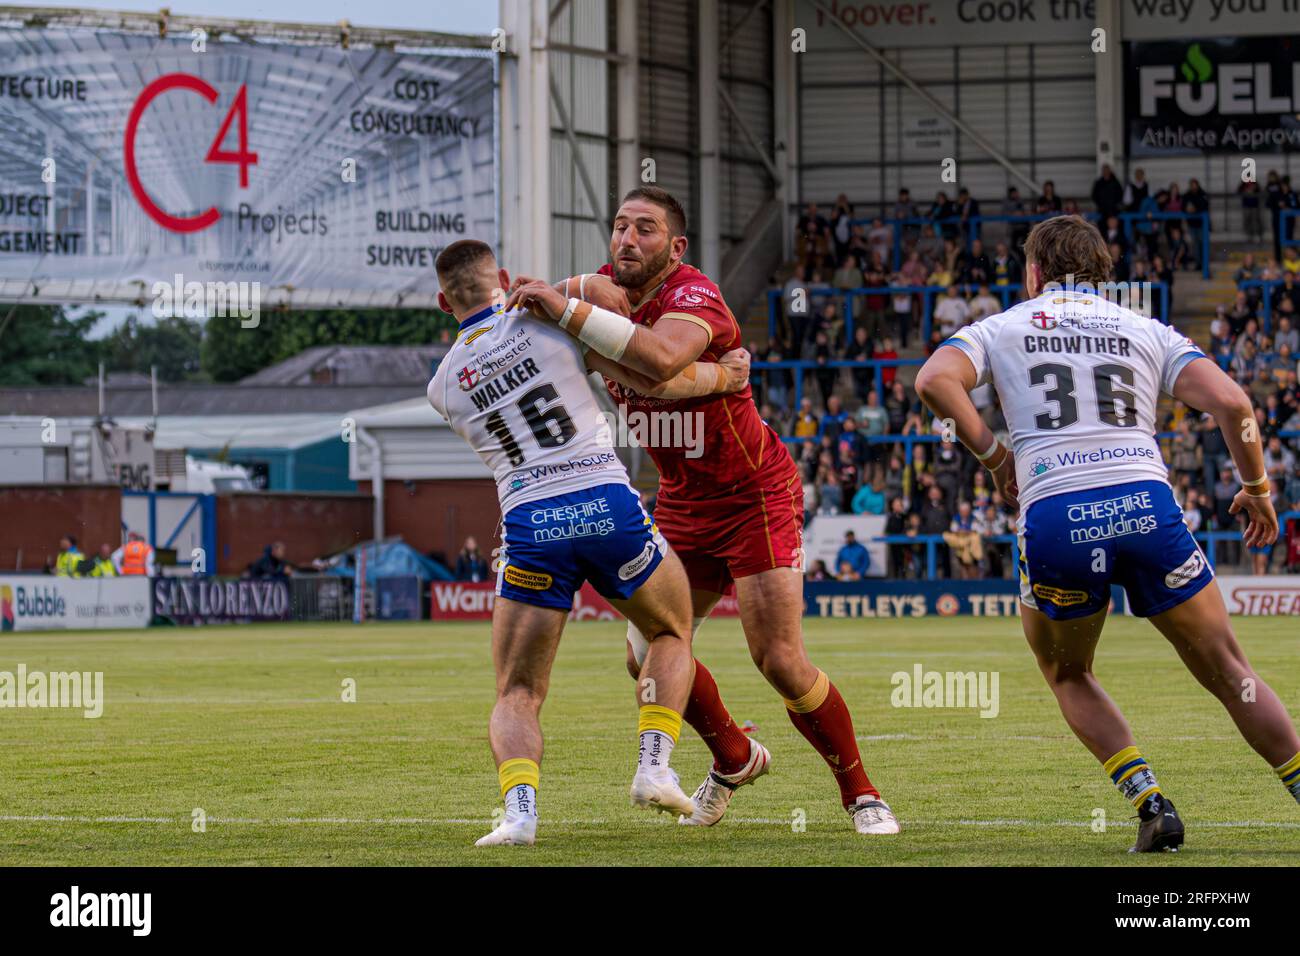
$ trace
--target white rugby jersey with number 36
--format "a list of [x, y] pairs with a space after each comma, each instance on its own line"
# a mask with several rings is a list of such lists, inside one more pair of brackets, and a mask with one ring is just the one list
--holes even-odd
[[1196, 345], [1176, 330], [1095, 295], [1070, 290], [1049, 292], [959, 330], [943, 344], [962, 349], [977, 370], [979, 384], [993, 383], [1011, 434], [1022, 514], [1032, 502], [1052, 495], [1139, 480], [1167, 481], [1167, 471], [1154, 435], [1159, 394], [1170, 392], [1185, 364], [1204, 355]]
[[626, 471], [612, 446], [612, 432], [589, 383], [582, 345], [557, 326], [532, 317], [525, 311], [502, 312], [488, 307], [462, 321], [456, 341], [441, 362], [426, 392], [432, 407], [443, 416], [493, 472], [503, 513], [521, 504], [606, 484], [630, 485]]

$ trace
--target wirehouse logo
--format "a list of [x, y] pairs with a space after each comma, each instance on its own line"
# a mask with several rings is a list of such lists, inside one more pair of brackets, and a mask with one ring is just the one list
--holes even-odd
[[74, 884], [67, 893], [57, 893], [50, 897], [51, 908], [50, 925], [59, 928], [130, 928], [134, 937], [150, 936], [151, 926], [152, 893], [84, 893]]

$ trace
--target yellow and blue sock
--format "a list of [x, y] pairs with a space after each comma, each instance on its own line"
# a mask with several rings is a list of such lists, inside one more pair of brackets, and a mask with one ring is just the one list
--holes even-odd
[[501, 763], [498, 768], [498, 774], [502, 798], [508, 815], [537, 816], [537, 791], [539, 784], [540, 771], [537, 762], [527, 758], [509, 758]]
[[1135, 746], [1130, 746], [1117, 753], [1104, 763], [1104, 768], [1123, 796], [1135, 807], [1140, 809], [1148, 798], [1161, 792], [1154, 774], [1144, 758]]
[[639, 710], [638, 728], [639, 738], [639, 767], [645, 769], [657, 769], [668, 765], [670, 755], [680, 734], [682, 719], [681, 714], [663, 706], [652, 704], [643, 704]]
[[1277, 775], [1283, 784], [1298, 802], [1300, 802], [1300, 753], [1297, 753], [1294, 757], [1279, 767], [1274, 768]]

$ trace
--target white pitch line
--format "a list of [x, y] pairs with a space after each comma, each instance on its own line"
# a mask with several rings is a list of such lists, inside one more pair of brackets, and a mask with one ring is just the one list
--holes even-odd
[[[215, 825], [248, 826], [492, 826], [493, 820], [481, 817], [458, 817], [436, 818], [400, 817], [360, 818], [332, 817], [234, 818], [208, 817], [205, 822]], [[1023, 827], [1043, 829], [1058, 828], [1091, 828], [1092, 821], [1006, 819], [902, 820], [905, 830], [909, 827]], [[30, 823], [127, 824], [191, 824], [189, 817], [152, 817], [49, 815], [0, 815], [0, 822]], [[1193, 829], [1300, 829], [1300, 822], [1248, 821], [1197, 821], [1192, 823]], [[773, 826], [785, 828], [791, 826], [791, 818], [768, 818], [728, 817], [731, 824]], [[601, 826], [609, 824], [610, 820], [597, 818], [552, 820], [542, 817], [542, 824], [569, 826]], [[1136, 828], [1136, 821], [1122, 820], [1107, 823], [1107, 828]], [[815, 825], [832, 824], [832, 820], [808, 819], [806, 823]], [[665, 824], [673, 822], [667, 818], [649, 817], [648, 822]]]

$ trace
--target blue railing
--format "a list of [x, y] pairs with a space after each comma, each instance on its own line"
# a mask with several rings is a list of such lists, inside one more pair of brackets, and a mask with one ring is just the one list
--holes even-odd
[[[752, 373], [773, 370], [785, 370], [793, 372], [795, 393], [793, 407], [798, 410], [803, 396], [804, 375], [824, 369], [859, 368], [872, 369], [875, 389], [882, 402], [884, 398], [883, 369], [924, 365], [925, 359], [915, 358], [914, 359], [848, 360], [838, 360], [821, 363], [810, 361], [752, 362], [751, 367], [751, 382], [753, 377]], [[768, 387], [765, 380], [762, 386], [765, 391]]]
[[[827, 300], [839, 298], [845, 327], [845, 342], [852, 341], [855, 326], [854, 313], [854, 301], [863, 296], [918, 295], [923, 296], [921, 341], [928, 344], [932, 330], [934, 300], [936, 296], [947, 292], [947, 286], [893, 286], [846, 289], [839, 289], [825, 285], [805, 286], [809, 317], [816, 315], [810, 303], [813, 298]], [[767, 293], [768, 305], [768, 339], [777, 338], [784, 289], [769, 289]], [[1159, 297], [1158, 319], [1165, 324], [1170, 324], [1169, 287], [1165, 282], [1151, 281], [1145, 284]], [[989, 285], [990, 293], [998, 295], [1005, 310], [1010, 308], [1024, 288], [1021, 284]], [[976, 291], [978, 286], [954, 283], [963, 294]], [[1145, 303], [1121, 302], [1131, 308]], [[1119, 283], [1119, 287], [1127, 287], [1128, 283]], [[891, 314], [887, 306], [886, 315]]]
[[1272, 303], [1274, 289], [1284, 286], [1283, 280], [1268, 280], [1252, 279], [1239, 281], [1237, 285], [1238, 290], [1248, 291], [1252, 289], [1262, 289], [1261, 305], [1262, 319], [1262, 329], [1267, 335], [1272, 333], [1271, 323]]
[[[873, 542], [895, 545], [913, 546], [924, 544], [926, 549], [926, 575], [929, 580], [936, 580], [938, 548], [946, 544], [942, 534], [919, 534], [915, 535], [883, 535], [871, 537]], [[1234, 530], [1213, 530], [1194, 534], [1194, 538], [1205, 545], [1206, 557], [1211, 567], [1216, 567], [1216, 542], [1223, 541], [1242, 542], [1242, 532]], [[984, 536], [984, 540], [990, 543], [1011, 545], [1012, 553], [1012, 568], [1018, 567], [1020, 557], [1018, 538], [1012, 534]], [[1300, 519], [1300, 511], [1290, 511], [1279, 516], [1280, 534], [1279, 541], [1284, 540], [1287, 521]]]
[[[926, 575], [928, 580], [935, 580], [937, 576], [937, 560], [938, 548], [946, 544], [942, 534], [919, 534], [915, 535], [888, 535], [874, 536], [871, 541], [888, 545], [913, 545], [924, 544], [926, 548]], [[1012, 549], [1012, 567], [1019, 565], [1019, 549], [1017, 536], [1010, 534], [985, 536], [984, 541], [1002, 544], [1010, 544]]]
[[[805, 287], [809, 300], [840, 298], [841, 310], [845, 323], [845, 342], [851, 341], [854, 333], [854, 301], [865, 296], [922, 295], [922, 342], [928, 342], [932, 331], [932, 315], [935, 296], [948, 292], [946, 286], [891, 286], [842, 289], [824, 285], [810, 286]], [[772, 289], [767, 292], [769, 338], [776, 338], [784, 289]], [[1023, 290], [1022, 284], [996, 286], [990, 285], [990, 292], [999, 295], [1004, 310], [1010, 308], [1013, 303], [1013, 297]], [[965, 293], [976, 291], [978, 286], [955, 283]], [[810, 308], [809, 316], [814, 314]]]
[[1279, 240], [1281, 246], [1300, 246], [1300, 238], [1290, 236], [1292, 219], [1300, 219], [1300, 209], [1282, 209], [1279, 216]]
[[[1200, 225], [1199, 232], [1200, 262], [1203, 278], [1211, 278], [1210, 261], [1210, 220], [1208, 212], [1195, 213], [1191, 214], [1179, 212], [1156, 212], [1152, 213], [1126, 212], [1118, 215], [1123, 225], [1126, 241], [1131, 245], [1133, 241], [1134, 224], [1139, 222], [1152, 224], [1151, 234], [1156, 231], [1155, 222], [1160, 221], [1198, 221]], [[1188, 231], [1184, 224], [1184, 235]]]
[[[1063, 214], [982, 215], [964, 219], [960, 216], [938, 219], [925, 217], [879, 218], [882, 223], [891, 227], [892, 239], [891, 270], [896, 271], [901, 268], [904, 234], [908, 227], [934, 226], [938, 237], [943, 238], [945, 226], [956, 226], [958, 231], [965, 230], [967, 245], [978, 238], [982, 224], [988, 222], [1003, 222], [1033, 224]], [[877, 219], [850, 219], [852, 226], [872, 226]], [[1100, 218], [1095, 212], [1081, 214], [1087, 219], [1094, 222]]]

